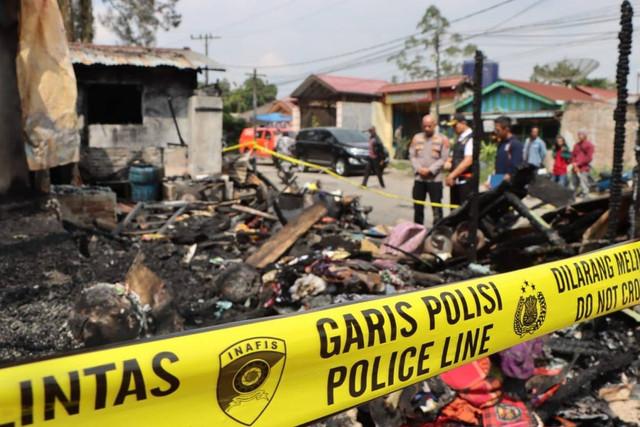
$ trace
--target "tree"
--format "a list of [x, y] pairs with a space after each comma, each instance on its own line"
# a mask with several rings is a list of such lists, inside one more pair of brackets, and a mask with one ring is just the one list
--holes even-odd
[[[126, 44], [149, 46], [155, 43], [157, 30], [162, 29], [167, 31], [180, 25], [182, 16], [176, 12], [176, 6], [179, 0], [102, 0], [106, 7], [106, 12], [98, 17], [103, 24], [117, 35], [120, 40]], [[92, 5], [92, 0], [58, 0], [63, 19], [68, 40], [72, 42], [92, 43], [94, 36], [94, 15]]]
[[111, 30], [126, 44], [149, 46], [154, 44], [156, 40], [156, 32], [160, 29], [167, 31], [180, 25], [182, 17], [176, 10], [176, 6], [179, 0], [103, 0], [108, 7], [107, 12], [100, 16], [100, 21]]
[[617, 86], [615, 82], [612, 81], [607, 78], [586, 78], [586, 77], [573, 82], [577, 85], [603, 89], [610, 90], [616, 90]]
[[94, 20], [92, 4], [92, 0], [58, 0], [59, 5], [63, 20], [67, 36], [67, 40], [73, 42], [92, 43], [94, 36]]
[[[476, 49], [476, 45], [468, 44], [461, 47], [462, 37], [458, 34], [448, 32], [450, 25], [449, 21], [442, 15], [437, 7], [432, 5], [428, 7], [422, 19], [417, 25], [420, 35], [411, 37], [406, 41], [402, 51], [388, 58], [388, 61], [394, 61], [400, 70], [411, 80], [416, 80], [435, 77], [436, 73], [435, 64], [435, 58], [439, 53], [441, 78], [461, 73], [461, 59], [474, 53]], [[432, 53], [429, 57], [428, 52]]]
[[562, 82], [568, 85], [579, 72], [578, 68], [565, 61], [560, 61], [553, 65], [553, 68], [550, 64], [542, 65], [535, 65], [530, 80], [534, 82], [549, 83], [555, 83]]
[[[253, 109], [253, 77], [248, 77], [243, 84], [232, 90], [228, 85], [228, 92], [225, 96], [225, 91], [222, 83], [224, 105], [228, 107], [230, 112], [235, 113], [239, 113]], [[257, 96], [257, 107], [276, 100], [277, 95], [277, 85], [269, 84], [259, 78], [256, 80]]]
[[[225, 138], [228, 143], [236, 142], [239, 138], [242, 131], [246, 124], [245, 120], [241, 118], [236, 118], [231, 114], [244, 112], [252, 109], [253, 105], [253, 78], [249, 77], [240, 85], [233, 88], [231, 83], [226, 79], [218, 81], [217, 84], [221, 91], [223, 100], [223, 130]], [[269, 84], [258, 78], [256, 82], [257, 92], [257, 107], [275, 100], [277, 95], [277, 85]]]
[[615, 90], [616, 86], [615, 83], [606, 78], [599, 78], [577, 77], [586, 75], [584, 71], [579, 66], [573, 65], [569, 59], [552, 64], [541, 65], [535, 65], [530, 80], [535, 82], [550, 83], [560, 83], [573, 86], [580, 85], [611, 90]]

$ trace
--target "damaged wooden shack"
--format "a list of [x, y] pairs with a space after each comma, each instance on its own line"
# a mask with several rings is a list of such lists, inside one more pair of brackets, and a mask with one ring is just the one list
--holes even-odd
[[187, 49], [171, 49], [131, 46], [105, 46], [71, 43], [70, 55], [77, 82], [78, 93], [77, 110], [81, 125], [81, 173], [91, 181], [109, 184], [126, 180], [128, 167], [136, 160], [164, 169], [164, 176], [203, 175], [221, 173], [222, 116], [222, 101], [218, 93], [206, 89], [198, 90], [197, 74], [203, 70], [224, 70], [220, 64], [205, 56]]

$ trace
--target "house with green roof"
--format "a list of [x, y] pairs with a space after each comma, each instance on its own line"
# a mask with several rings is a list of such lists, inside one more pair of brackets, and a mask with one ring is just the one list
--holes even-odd
[[[547, 140], [552, 140], [558, 133], [565, 104], [570, 101], [600, 102], [589, 94], [576, 88], [534, 82], [505, 79], [501, 79], [483, 89], [482, 94], [482, 114], [483, 120], [492, 120], [503, 115], [511, 117], [514, 121], [514, 133], [524, 139], [532, 126], [540, 127], [542, 137]], [[473, 108], [473, 95], [455, 105], [457, 111], [471, 115]]]

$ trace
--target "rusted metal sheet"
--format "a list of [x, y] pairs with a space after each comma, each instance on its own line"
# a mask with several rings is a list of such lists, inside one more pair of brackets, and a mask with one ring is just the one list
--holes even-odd
[[188, 49], [174, 49], [136, 46], [113, 46], [71, 43], [70, 48], [71, 59], [73, 64], [93, 65], [98, 64], [108, 66], [119, 66], [126, 65], [130, 66], [147, 67], [169, 66], [181, 69], [204, 69], [225, 71], [223, 67], [215, 61], [203, 55]]

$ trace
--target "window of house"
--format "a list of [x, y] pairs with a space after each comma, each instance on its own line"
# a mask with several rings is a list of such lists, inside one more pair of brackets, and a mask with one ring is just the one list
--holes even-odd
[[143, 120], [142, 109], [142, 86], [136, 85], [97, 84], [87, 87], [87, 120], [88, 124], [142, 124]]

